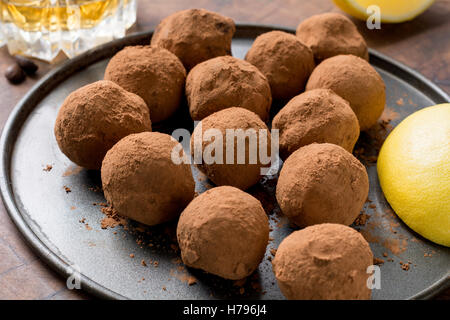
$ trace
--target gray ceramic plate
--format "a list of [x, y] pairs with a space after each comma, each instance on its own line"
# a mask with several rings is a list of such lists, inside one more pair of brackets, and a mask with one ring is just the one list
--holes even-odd
[[[115, 41], [92, 50], [61, 65], [40, 81], [22, 100], [13, 111], [4, 129], [1, 141], [1, 192], [6, 208], [19, 229], [41, 258], [65, 277], [76, 267], [80, 270], [83, 290], [105, 298], [160, 299], [195, 299], [228, 298], [283, 299], [271, 270], [270, 253], [292, 229], [286, 218], [281, 216], [273, 197], [277, 176], [269, 177], [250, 191], [264, 202], [273, 229], [267, 253], [257, 272], [247, 280], [243, 287], [197, 270], [187, 269], [178, 261], [174, 243], [174, 223], [155, 228], [143, 229], [131, 222], [127, 228], [101, 229], [100, 222], [104, 216], [96, 203], [105, 201], [102, 194], [94, 189], [100, 185], [99, 173], [78, 169], [59, 151], [53, 133], [53, 126], [57, 112], [64, 98], [75, 89], [102, 78], [108, 59], [125, 45], [148, 44], [152, 32], [146, 32]], [[369, 218], [365, 226], [358, 226], [369, 240], [375, 257], [386, 260], [381, 266], [381, 289], [373, 291], [373, 299], [428, 298], [449, 285], [450, 250], [421, 238], [395, 217], [383, 196], [377, 178], [375, 165], [368, 165], [371, 203], [367, 203], [364, 209]], [[386, 82], [388, 115], [392, 118], [391, 125], [395, 125], [409, 114], [420, 108], [449, 101], [446, 94], [419, 74], [371, 50], [371, 61]], [[275, 27], [239, 25], [233, 43], [233, 54], [242, 59], [257, 35], [275, 29], [289, 30]], [[159, 129], [170, 133], [172, 128], [191, 125], [185, 106], [181, 112]], [[375, 140], [366, 134], [359, 145], [366, 147], [366, 156], [374, 153]], [[197, 191], [201, 192], [212, 185], [193, 168], [197, 183]], [[400, 263], [410, 263], [408, 272], [402, 269]], [[188, 285], [190, 276], [196, 277], [196, 284]], [[54, 166], [51, 171], [43, 171], [47, 164]], [[72, 192], [66, 193], [63, 186], [69, 187]], [[158, 261], [158, 266], [150, 265], [150, 261]], [[144, 259], [148, 266], [140, 264]], [[275, 112], [280, 106], [274, 105]]]

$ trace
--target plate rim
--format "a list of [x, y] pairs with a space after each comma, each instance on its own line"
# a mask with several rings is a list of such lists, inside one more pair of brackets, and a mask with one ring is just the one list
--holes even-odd
[[[45, 244], [33, 230], [22, 215], [15, 201], [11, 178], [9, 172], [14, 144], [23, 124], [40, 101], [57, 86], [73, 74], [99, 61], [109, 57], [122, 48], [128, 45], [135, 45], [142, 42], [146, 39], [150, 40], [154, 29], [131, 34], [119, 39], [114, 40], [93, 48], [78, 56], [64, 62], [48, 73], [41, 79], [23, 96], [10, 113], [2, 131], [0, 142], [0, 194], [6, 211], [20, 232], [24, 237], [28, 245], [40, 258], [46, 264], [66, 279], [70, 274], [70, 266]], [[407, 76], [428, 88], [427, 92], [433, 94], [436, 99], [446, 103], [450, 102], [449, 96], [438, 86], [418, 72], [407, 66], [373, 49], [369, 49], [370, 61], [388, 65], [395, 68], [391, 72], [403, 79]], [[81, 289], [94, 296], [104, 299], [112, 299], [127, 300], [128, 298], [109, 289], [80, 273]], [[279, 30], [295, 34], [295, 29], [276, 25], [237, 23], [236, 28], [235, 38], [243, 38], [246, 32], [252, 33], [253, 35], [275, 30]], [[407, 299], [429, 299], [450, 286], [450, 272], [428, 287]]]

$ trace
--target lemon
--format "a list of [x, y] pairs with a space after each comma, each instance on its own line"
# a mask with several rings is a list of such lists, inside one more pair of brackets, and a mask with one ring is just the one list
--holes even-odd
[[399, 217], [412, 229], [424, 237], [436, 243], [449, 247], [450, 243], [450, 103], [425, 108], [407, 117], [392, 131], [385, 141], [380, 151], [377, 166], [379, 180], [386, 199]]
[[410, 20], [422, 13], [433, 4], [434, 0], [332, 0], [343, 11], [353, 16], [362, 20], [366, 20], [369, 15], [366, 11], [369, 6], [376, 5], [380, 8], [381, 18], [381, 22], [392, 23], [397, 23]]

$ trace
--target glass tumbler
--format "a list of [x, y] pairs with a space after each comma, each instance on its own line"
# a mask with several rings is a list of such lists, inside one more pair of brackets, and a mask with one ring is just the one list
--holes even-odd
[[61, 54], [70, 58], [102, 43], [124, 36], [126, 30], [136, 22], [136, 0], [0, 0], [0, 43], [6, 44], [10, 53], [29, 56], [52, 62]]

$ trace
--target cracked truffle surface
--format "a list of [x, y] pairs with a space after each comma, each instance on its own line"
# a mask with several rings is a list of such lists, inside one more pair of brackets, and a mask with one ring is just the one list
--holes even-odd
[[258, 36], [250, 49], [247, 53], [245, 59], [254, 65], [265, 75], [269, 82], [273, 99], [280, 99], [287, 100], [304, 91], [306, 83], [315, 66], [314, 57], [312, 51], [296, 36], [285, 32], [277, 31], [271, 31]]
[[273, 270], [279, 286], [286, 298], [293, 300], [337, 300], [370, 299], [371, 291], [367, 286], [367, 280], [369, 276], [367, 272], [367, 267], [373, 264], [373, 255], [367, 242], [360, 233], [349, 227], [337, 224], [320, 224], [295, 231], [283, 240], [277, 250], [273, 263]]
[[351, 153], [359, 136], [360, 130], [358, 120], [349, 103], [329, 89], [316, 89], [308, 91], [297, 96], [290, 100], [279, 112], [274, 118], [272, 124], [272, 129], [279, 129], [279, 145], [281, 158], [285, 159], [296, 150], [303, 146], [310, 144], [314, 142], [321, 143], [331, 143], [339, 145]]
[[358, 119], [360, 125], [360, 129], [364, 131], [376, 124], [384, 109], [386, 101], [385, 85], [382, 78], [374, 68], [366, 61], [358, 57], [351, 55], [340, 55], [328, 59], [319, 64], [312, 73], [307, 83], [306, 90], [318, 89], [319, 88], [330, 89], [349, 102]]
[[322, 144], [313, 143], [299, 149], [289, 156], [281, 169], [276, 189], [276, 197], [282, 211], [294, 223], [301, 227], [324, 223], [337, 223], [349, 226], [358, 216], [367, 198], [369, 189], [369, 181], [365, 167], [351, 154], [340, 146], [326, 143]]
[[102, 161], [107, 151], [118, 141], [129, 134], [147, 131], [151, 131], [151, 122], [147, 106], [142, 98], [125, 90], [113, 82], [101, 80], [85, 86], [74, 91], [65, 99], [58, 113], [54, 129], [54, 133], [60, 150], [73, 162], [87, 169], [100, 169]]
[[186, 74], [186, 72], [181, 62], [174, 54], [163, 48], [146, 46], [130, 46], [123, 49], [111, 58], [106, 68], [104, 78], [116, 83], [128, 91], [136, 94], [143, 98], [147, 105], [150, 111], [150, 116], [153, 123], [159, 122], [168, 118], [178, 109], [183, 98]]
[[264, 122], [268, 119], [272, 100], [269, 82], [263, 74], [254, 66], [248, 62], [231, 56], [224, 56], [208, 60], [196, 66], [188, 75], [186, 83], [186, 94], [191, 116], [193, 120], [200, 120], [213, 113], [233, 106], [244, 108], [254, 112], [260, 116]]
[[237, 280], [249, 276], [258, 266], [264, 256], [269, 236], [269, 228], [268, 219], [259, 201], [252, 196], [236, 188], [228, 186], [212, 188], [195, 198], [186, 208], [181, 215], [177, 227], [177, 236], [183, 262], [188, 266], [200, 269], [227, 279]]
[[132, 219], [147, 225], [154, 225], [177, 218], [186, 205], [193, 199], [195, 185], [189, 164], [175, 164], [171, 157], [172, 151], [179, 143], [169, 135], [156, 132], [144, 132], [146, 133], [132, 134], [122, 139], [108, 151], [102, 164], [101, 175], [103, 188], [106, 200], [116, 209], [118, 214]]
[[[261, 152], [269, 157], [271, 154], [271, 135], [265, 123], [254, 113], [242, 108], [232, 107], [234, 108], [228, 108], [212, 114], [201, 121], [201, 126], [197, 125], [191, 138], [191, 154], [198, 168], [212, 181], [217, 185], [230, 185], [244, 190], [257, 183], [261, 178], [261, 168], [270, 167], [270, 163], [262, 163], [260, 156]], [[247, 131], [250, 134], [248, 139], [244, 137], [241, 139], [235, 138], [227, 141], [226, 134], [227, 129]], [[259, 150], [259, 142], [261, 139], [260, 129], [266, 134], [268, 150]], [[222, 141], [223, 149], [212, 150], [215, 144], [216, 138]], [[232, 150], [234, 157], [230, 158], [232, 163], [227, 162], [227, 145], [230, 150]], [[218, 161], [209, 161], [204, 154], [218, 156]], [[202, 163], [198, 163], [196, 159], [196, 152], [200, 152], [200, 159]], [[212, 136], [208, 138], [208, 130]], [[251, 129], [255, 134], [251, 136]], [[244, 150], [239, 146], [245, 146]], [[252, 154], [256, 158], [251, 158]], [[238, 141], [245, 141], [244, 143]]]
[[367, 45], [364, 39], [357, 29], [354, 23], [344, 15], [337, 13], [326, 13], [315, 15], [305, 20], [298, 25], [296, 32], [296, 36], [304, 43], [310, 47], [314, 54], [315, 58], [318, 63], [326, 59], [337, 55], [346, 54], [351, 54], [362, 58], [368, 60], [369, 57]]
[[189, 70], [199, 63], [218, 56], [231, 55], [231, 43], [235, 30], [235, 25], [233, 20], [220, 14], [203, 9], [190, 9], [177, 12], [163, 19], [156, 28], [151, 40], [151, 44], [168, 50], [175, 54], [182, 62], [186, 69]]

